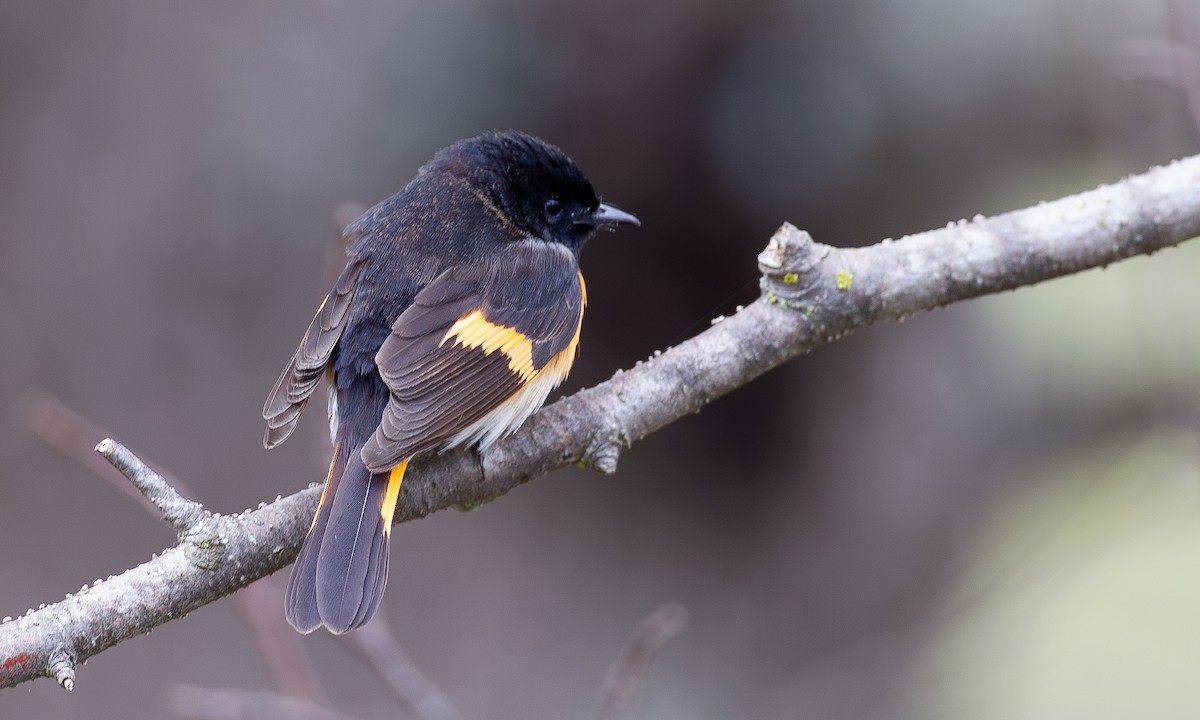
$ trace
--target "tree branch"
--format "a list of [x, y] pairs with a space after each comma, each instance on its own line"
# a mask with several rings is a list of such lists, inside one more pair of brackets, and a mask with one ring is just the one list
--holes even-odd
[[[640, 439], [791, 358], [865, 326], [966, 299], [1028, 285], [1169, 247], [1200, 234], [1200, 157], [1192, 157], [1092, 191], [991, 218], [982, 218], [864, 248], [840, 249], [814, 243], [806, 234], [784, 224], [760, 257], [763, 293], [759, 300], [696, 337], [602, 383], [557, 402], [531, 417], [520, 431], [479, 456], [466, 450], [417, 458], [406, 477], [397, 520], [410, 520], [450, 506], [471, 506], [494, 499], [522, 483], [573, 462], [614, 473], [620, 452]], [[180, 543], [137, 567], [0, 626], [0, 688], [47, 675], [70, 689], [77, 664], [121, 641], [188, 613], [292, 562], [318, 501], [313, 487], [241, 515], [213, 515], [187, 500], [180, 504], [153, 481], [144, 488], [180, 533]]]
[[638, 684], [646, 673], [651, 660], [663, 645], [681, 632], [687, 623], [688, 614], [686, 608], [678, 602], [665, 602], [657, 608], [640, 623], [621, 655], [607, 672], [601, 691], [596, 720], [616, 720], [628, 705]]
[[[260, 581], [231, 596], [233, 607], [238, 616], [246, 625], [258, 648], [266, 670], [278, 692], [297, 700], [306, 700], [318, 706], [328, 706], [328, 700], [300, 643], [300, 636], [283, 622], [278, 610], [283, 600], [283, 589], [276, 583]], [[17, 413], [27, 427], [46, 443], [91, 471], [107, 485], [155, 516], [161, 516], [162, 511], [146, 498], [129, 479], [96, 451], [95, 441], [108, 433], [52, 397], [36, 393], [26, 393], [17, 401]], [[165, 480], [181, 495], [195, 495], [180, 478], [172, 477]]]

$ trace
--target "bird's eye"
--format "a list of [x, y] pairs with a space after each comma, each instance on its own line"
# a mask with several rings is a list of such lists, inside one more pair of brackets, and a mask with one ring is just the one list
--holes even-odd
[[558, 198], [551, 198], [546, 201], [544, 206], [547, 218], [552, 222], [557, 221], [561, 216], [563, 212], [563, 206]]

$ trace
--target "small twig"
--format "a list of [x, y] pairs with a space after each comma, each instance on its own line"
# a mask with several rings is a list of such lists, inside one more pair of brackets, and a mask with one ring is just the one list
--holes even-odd
[[96, 447], [96, 452], [107, 460], [133, 483], [136, 488], [160, 511], [164, 519], [182, 536], [193, 529], [202, 521], [211, 516], [200, 503], [186, 499], [181, 495], [158, 473], [149, 467], [124, 446], [110, 438], [105, 438]]
[[355, 720], [349, 716], [303, 699], [269, 692], [258, 692], [227, 688], [208, 688], [184, 684], [173, 686], [166, 694], [173, 714], [197, 720]]
[[620, 715], [628, 705], [636, 688], [645, 675], [651, 660], [663, 645], [682, 631], [686, 624], [688, 615], [685, 607], [677, 602], [668, 602], [661, 605], [640, 623], [623, 652], [610, 668], [602, 685], [597, 715], [598, 720], [612, 720]]
[[341, 636], [344, 641], [381, 679], [397, 699], [411, 710], [419, 720], [461, 720], [462, 716], [445, 695], [420, 669], [400, 646], [384, 614], [380, 613], [369, 623], [351, 633]]

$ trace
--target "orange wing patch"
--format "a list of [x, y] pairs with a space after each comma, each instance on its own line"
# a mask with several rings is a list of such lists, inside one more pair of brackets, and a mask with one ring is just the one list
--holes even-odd
[[[519, 390], [481, 418], [449, 438], [444, 445], [449, 448], [478, 442], [480, 448], [484, 449], [500, 438], [517, 429], [527, 417], [541, 407], [550, 392], [566, 378], [573, 364], [577, 351], [582, 321], [582, 311], [577, 321], [574, 333], [566, 348], [556, 354], [539, 370], [533, 370], [531, 354], [532, 345], [528, 338], [514, 329], [493, 324], [483, 319], [481, 312], [477, 310], [458, 321], [445, 336], [443, 343], [452, 337], [470, 347], [482, 347], [489, 353], [499, 350], [508, 356], [510, 368], [522, 378], [522, 384]], [[520, 368], [529, 369], [526, 374]]]
[[482, 311], [478, 309], [454, 322], [439, 344], [439, 347], [451, 340], [468, 348], [480, 348], [488, 355], [498, 351], [508, 357], [509, 369], [521, 378], [523, 383], [531, 380], [537, 373], [534, 367], [532, 356], [532, 341], [526, 336], [514, 328], [493, 324], [484, 317]]

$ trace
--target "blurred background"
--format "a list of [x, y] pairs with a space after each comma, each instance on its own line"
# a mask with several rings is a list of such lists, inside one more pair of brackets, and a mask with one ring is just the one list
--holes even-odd
[[[590, 307], [570, 392], [692, 335], [757, 295], [755, 257], [783, 220], [832, 245], [860, 245], [1082, 191], [1200, 148], [1200, 10], [1189, 0], [857, 0], [829, 2], [695, 0], [171, 3], [0, 1], [0, 578], [0, 615], [14, 615], [142, 562], [173, 541], [172, 531], [31, 430], [53, 397], [183, 480], [209, 508], [233, 513], [322, 479], [327, 448], [320, 410], [278, 451], [262, 450], [260, 405], [323, 295], [336, 209], [347, 199], [371, 205], [401, 188], [438, 147], [488, 129], [523, 128], [560, 145], [581, 164], [605, 199], [640, 216], [643, 227], [597, 238], [585, 251]], [[397, 641], [466, 719], [595, 717], [604, 677], [645, 617], [666, 601], [686, 607], [687, 625], [655, 654], [622, 718], [1194, 718], [1200, 694], [1200, 242], [1143, 259], [866, 330], [799, 359], [632, 447], [611, 478], [568, 468], [469, 513], [445, 512], [395, 529], [386, 613]], [[227, 693], [280, 691], [229, 598], [93, 658], [69, 695], [46, 679], [0, 692], [0, 718], [203, 717], [204, 687]], [[360, 719], [412, 717], [343, 641], [319, 633], [272, 653], [306, 653], [309, 696]], [[267, 620], [284, 639], [279, 574], [260, 584]]]

